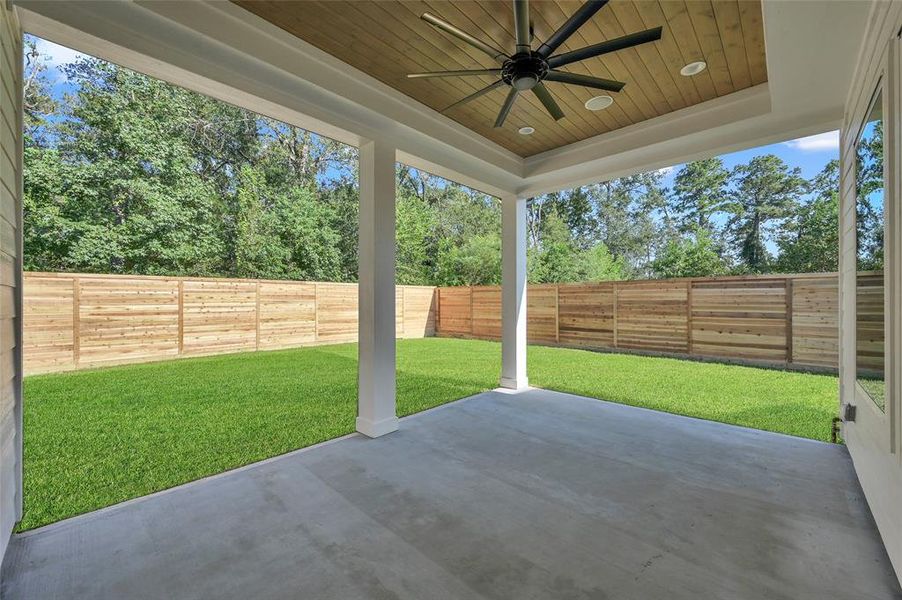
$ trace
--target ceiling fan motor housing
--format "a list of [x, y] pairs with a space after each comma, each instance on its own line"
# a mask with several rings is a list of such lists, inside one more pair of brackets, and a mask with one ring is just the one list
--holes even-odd
[[520, 91], [525, 91], [531, 89], [544, 79], [549, 69], [547, 61], [535, 52], [519, 53], [506, 60], [502, 66], [501, 77], [504, 82]]

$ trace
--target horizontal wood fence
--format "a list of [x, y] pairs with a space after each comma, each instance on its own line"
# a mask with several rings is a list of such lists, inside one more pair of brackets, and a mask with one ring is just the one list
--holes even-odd
[[[26, 273], [24, 277], [24, 368], [28, 374], [173, 358], [356, 341], [358, 322], [357, 285], [339, 283], [47, 273]], [[434, 335], [435, 287], [398, 286], [396, 294], [397, 337], [415, 338]]]
[[[192, 356], [357, 341], [357, 284], [260, 280], [41, 273], [24, 274], [24, 361], [27, 374]], [[623, 350], [777, 365], [836, 368], [838, 351], [838, 291], [836, 274], [729, 277], [528, 286], [528, 338], [531, 343], [601, 350]], [[451, 336], [498, 340], [501, 336], [501, 292], [498, 286], [455, 287], [397, 286], [397, 337]], [[863, 367], [882, 367], [883, 330], [860, 328], [859, 337], [867, 338], [868, 355], [861, 359]], [[860, 289], [882, 298], [880, 274], [863, 273]]]
[[[838, 279], [835, 273], [804, 275], [726, 277], [568, 284], [530, 285], [527, 292], [527, 337], [531, 343], [591, 349], [617, 349], [773, 365], [837, 368], [838, 355]], [[501, 339], [501, 290], [496, 286], [438, 288], [438, 315], [436, 335], [443, 336]], [[860, 277], [879, 279], [880, 275], [864, 274]]]

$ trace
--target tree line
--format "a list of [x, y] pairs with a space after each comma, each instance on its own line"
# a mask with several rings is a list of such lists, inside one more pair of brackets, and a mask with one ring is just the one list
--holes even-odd
[[[354, 281], [357, 275], [357, 156], [354, 148], [91, 57], [64, 66], [65, 93], [56, 92], [34, 38], [28, 38], [26, 50], [24, 243], [26, 270]], [[682, 165], [669, 187], [661, 170], [529, 199], [528, 206], [528, 274], [534, 283], [774, 272], [832, 271], [837, 267], [838, 164], [833, 160], [810, 181], [775, 155], [763, 155], [729, 170], [718, 157]], [[501, 206], [491, 197], [404, 165], [397, 165], [397, 273], [398, 283], [444, 285], [491, 284], [501, 282]]]

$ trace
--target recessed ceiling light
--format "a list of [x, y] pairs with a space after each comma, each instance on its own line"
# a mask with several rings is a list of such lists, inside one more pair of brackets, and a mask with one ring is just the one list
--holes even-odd
[[605, 109], [613, 104], [613, 97], [606, 95], [596, 96], [591, 98], [585, 102], [585, 106], [588, 110], [595, 111]]
[[526, 126], [519, 128], [518, 133], [522, 135], [529, 135], [534, 134], [535, 130], [533, 127], [527, 126]]
[[688, 64], [681, 68], [680, 74], [684, 76], [693, 76], [698, 74], [705, 70], [707, 66], [706, 62], [702, 61], [696, 61]]

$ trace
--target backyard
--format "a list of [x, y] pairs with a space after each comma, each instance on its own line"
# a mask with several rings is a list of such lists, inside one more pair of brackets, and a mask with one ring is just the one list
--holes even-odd
[[[25, 511], [18, 529], [26, 530], [355, 431], [357, 347], [355, 343], [279, 351], [235, 354], [27, 377], [25, 383]], [[832, 376], [660, 358], [543, 347], [529, 347], [530, 385], [638, 406], [825, 441], [829, 439], [831, 417], [836, 413], [837, 380]], [[501, 344], [486, 341], [427, 338], [397, 341], [398, 415], [404, 416], [496, 387]]]

